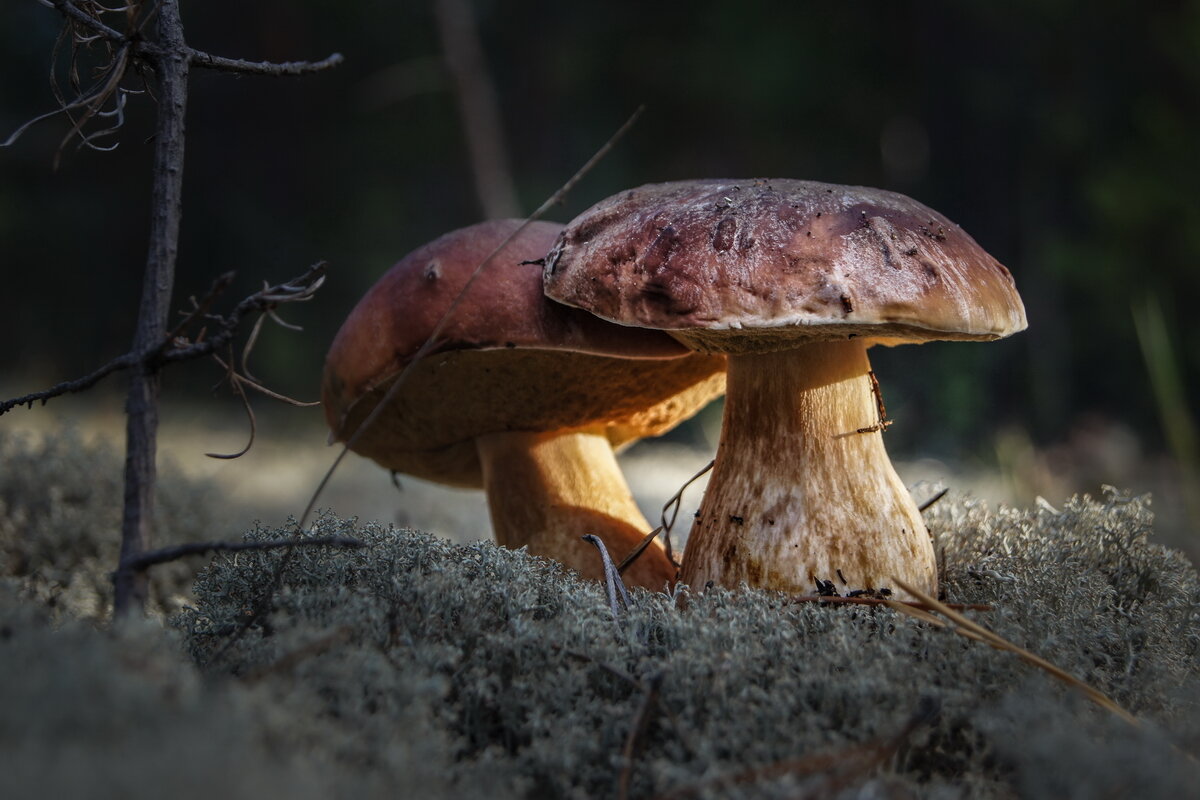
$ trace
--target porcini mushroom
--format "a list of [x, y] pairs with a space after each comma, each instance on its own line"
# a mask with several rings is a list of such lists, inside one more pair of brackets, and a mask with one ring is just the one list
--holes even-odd
[[[597, 534], [619, 560], [651, 529], [634, 502], [616, 462], [613, 447], [641, 437], [661, 434], [696, 412], [724, 389], [724, 358], [696, 354], [661, 332], [613, 325], [584, 312], [548, 301], [542, 291], [540, 263], [562, 226], [535, 221], [489, 261], [455, 307], [434, 348], [413, 367], [377, 419], [353, 441], [352, 449], [391, 470], [455, 486], [485, 488], [496, 541], [506, 546], [557, 559], [587, 577], [602, 577], [601, 563], [593, 547], [579, 538], [586, 533]], [[326, 361], [322, 394], [327, 422], [338, 440], [350, 440], [431, 334], [477, 268], [522, 223], [504, 219], [457, 230], [413, 251], [383, 276], [355, 307], [335, 338]], [[627, 583], [658, 589], [675, 579], [675, 569], [657, 541], [624, 573]]]
[[693, 181], [644, 186], [604, 200], [569, 223], [545, 261], [545, 288], [548, 296], [618, 323], [663, 330], [699, 352], [728, 354], [727, 397], [715, 466], [685, 550], [680, 580], [691, 585], [752, 586], [807, 593], [828, 581], [843, 590], [891, 588], [894, 577], [933, 594], [937, 581], [934, 552], [919, 512], [891, 464], [882, 441], [881, 407], [866, 351], [869, 346], [943, 339], [991, 341], [1026, 328], [1025, 314], [1010, 273], [955, 224], [910, 198], [881, 190], [791, 180]]

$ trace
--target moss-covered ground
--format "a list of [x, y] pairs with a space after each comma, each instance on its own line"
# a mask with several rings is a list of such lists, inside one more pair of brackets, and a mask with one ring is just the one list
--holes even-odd
[[[0, 742], [0, 796], [139, 797], [958, 797], [1187, 797], [1200, 782], [1200, 578], [1186, 558], [1150, 542], [1153, 522], [1147, 499], [1114, 492], [1030, 510], [993, 509], [953, 495], [929, 509], [927, 520], [942, 554], [945, 600], [991, 606], [970, 616], [1089, 683], [1138, 717], [1135, 727], [1014, 656], [882, 607], [825, 606], [758, 591], [634, 592], [632, 605], [615, 621], [601, 586], [579, 581], [555, 565], [487, 544], [454, 545], [420, 532], [323, 516], [311, 533], [353, 535], [368, 546], [218, 555], [205, 565], [188, 596], [188, 566], [158, 568], [154, 620], [102, 629], [105, 572], [115, 560], [113, 455], [75, 445], [35, 451], [7, 440], [0, 496]], [[179, 539], [213, 539], [211, 490], [165, 476], [162, 526]], [[291, 531], [257, 526], [245, 536], [274, 539]], [[273, 597], [270, 613], [246, 627], [267, 592]]]

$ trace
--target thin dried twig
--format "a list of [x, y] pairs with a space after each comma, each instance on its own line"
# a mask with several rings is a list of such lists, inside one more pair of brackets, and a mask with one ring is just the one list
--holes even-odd
[[241, 74], [272, 76], [297, 76], [310, 74], [334, 68], [344, 62], [343, 54], [335, 53], [319, 61], [268, 62], [266, 61], [256, 62], [239, 59], [225, 58], [188, 47], [187, 56], [191, 64], [196, 67]]
[[[143, 29], [159, 9], [137, 16], [137, 6], [109, 8], [93, 3], [80, 5], [70, 0], [47, 0], [46, 4], [54, 8], [67, 22], [55, 48], [56, 54], [61, 43], [69, 39], [74, 49], [68, 73], [70, 83], [76, 92], [75, 99], [68, 101], [59, 89], [52, 59], [51, 86], [59, 107], [26, 122], [13, 132], [0, 146], [11, 146], [27, 130], [36, 123], [64, 114], [71, 118], [72, 126], [63, 139], [53, 161], [57, 168], [64, 146], [72, 139], [78, 137], [80, 146], [103, 150], [113, 150], [117, 145], [103, 146], [96, 143], [96, 138], [117, 132], [124, 124], [124, 107], [127, 94], [134, 91], [121, 88], [122, 82], [136, 64], [145, 62], [157, 71], [164, 60], [173, 59], [186, 66], [246, 75], [297, 76], [323, 71], [340, 65], [345, 58], [338, 52], [318, 61], [259, 62], [221, 57], [190, 47], [180, 39], [169, 43], [142, 38]], [[80, 48], [86, 48], [97, 42], [103, 42], [108, 51], [109, 59], [92, 85], [85, 90], [79, 78], [77, 59]], [[115, 121], [111, 128], [88, 134], [83, 131], [86, 126], [96, 116], [112, 116]], [[105, 14], [123, 12], [127, 29], [123, 31], [106, 24], [101, 17]], [[114, 95], [116, 100], [112, 111], [101, 111]], [[83, 112], [77, 120], [72, 112], [81, 108]]]
[[948, 623], [927, 613], [915, 614], [911, 605], [888, 600], [887, 605], [900, 612], [948, 629], [953, 632], [987, 644], [994, 648], [1012, 653], [1028, 663], [1045, 671], [1062, 682], [1080, 691], [1091, 701], [1120, 717], [1132, 726], [1140, 727], [1140, 721], [1102, 692], [1062, 669], [966, 617], [935, 598], [896, 578], [892, 578], [895, 584], [920, 601], [923, 607], [932, 609], [947, 619]]
[[111, 361], [88, 375], [78, 379], [59, 383], [49, 389], [0, 402], [0, 415], [20, 406], [27, 406], [32, 409], [34, 403], [39, 402], [43, 405], [51, 399], [63, 395], [83, 391], [90, 388], [112, 373], [135, 366], [140, 360], [136, 354], [127, 353]]
[[206, 456], [214, 459], [231, 460], [239, 458], [249, 452], [253, 445], [256, 435], [256, 418], [248, 398], [242, 386], [242, 381], [232, 367], [233, 356], [231, 352], [228, 364], [214, 353], [213, 358], [226, 369], [231, 390], [241, 401], [248, 418], [250, 428], [248, 441], [242, 449], [235, 453], [225, 454], [210, 452], [205, 452]]
[[[52, 398], [88, 389], [112, 373], [142, 365], [152, 367], [165, 363], [209, 356], [229, 342], [245, 317], [255, 312], [266, 312], [283, 303], [308, 301], [324, 282], [325, 262], [319, 262], [298, 278], [263, 290], [242, 300], [228, 316], [210, 315], [205, 313], [215, 297], [226, 289], [234, 273], [227, 273], [216, 280], [203, 301], [153, 349], [143, 354], [132, 352], [121, 355], [83, 378], [57, 384], [49, 389], [0, 402], [0, 415], [20, 406], [31, 407], [37, 402], [44, 404]], [[180, 335], [186, 326], [202, 318], [217, 322], [214, 333], [189, 342], [180, 343]], [[283, 401], [298, 405], [311, 405], [275, 393], [239, 375], [240, 380], [255, 389]]]
[[[620, 563], [617, 568], [619, 573], [623, 573], [645, 550], [656, 536], [662, 533], [664, 540], [664, 551], [671, 563], [678, 569], [681, 564], [675, 559], [670, 537], [671, 530], [676, 521], [681, 507], [682, 495], [690, 485], [714, 467], [715, 460], [710, 460], [708, 464], [687, 480], [663, 506], [660, 518], [661, 524], [645, 536], [638, 544]], [[671, 515], [668, 521], [668, 509], [671, 509]]]
[[218, 541], [183, 544], [144, 552], [121, 567], [121, 571], [140, 572], [152, 566], [173, 561], [190, 556], [216, 552], [236, 552], [303, 547], [315, 547], [322, 546], [352, 548], [360, 548], [366, 546], [363, 542], [352, 537], [336, 536], [325, 536], [298, 540], [292, 538], [245, 542]]
[[946, 496], [949, 491], [948, 487], [942, 489], [918, 507], [918, 512], [923, 513]]

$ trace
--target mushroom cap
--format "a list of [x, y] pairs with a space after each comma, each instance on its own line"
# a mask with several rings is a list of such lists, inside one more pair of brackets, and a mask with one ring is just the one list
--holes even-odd
[[621, 324], [666, 330], [695, 349], [712, 352], [762, 352], [796, 347], [800, 341], [862, 336], [888, 344], [940, 339], [991, 340], [1025, 329], [1025, 312], [1010, 273], [959, 227], [940, 214], [906, 196], [877, 189], [784, 179], [780, 180], [702, 180], [646, 185], [605, 199], [580, 215], [564, 229], [545, 261], [545, 292], [552, 298]]
[[[614, 445], [667, 431], [724, 391], [724, 359], [694, 354], [663, 332], [613, 325], [585, 312], [549, 301], [543, 294], [541, 266], [522, 262], [543, 258], [563, 226], [535, 221], [523, 230], [487, 263], [453, 310], [436, 343], [411, 370], [385, 410], [352, 448], [389, 469], [455, 485], [477, 487], [483, 484], [473, 439], [482, 434], [509, 431], [541, 432], [603, 427]], [[334, 339], [326, 360], [322, 391], [326, 419], [336, 439], [348, 441], [420, 350], [480, 264], [524, 223], [520, 220], [495, 220], [457, 230], [414, 250], [388, 271], [357, 304]]]

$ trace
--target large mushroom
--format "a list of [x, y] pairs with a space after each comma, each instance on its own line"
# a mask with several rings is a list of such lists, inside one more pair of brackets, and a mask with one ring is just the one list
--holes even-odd
[[[543, 294], [540, 262], [562, 227], [536, 221], [523, 230], [485, 266], [455, 307], [433, 348], [416, 363], [375, 421], [352, 441], [352, 449], [391, 470], [455, 486], [485, 488], [497, 542], [557, 559], [587, 577], [602, 577], [601, 561], [582, 535], [597, 534], [617, 559], [626, 555], [651, 528], [636, 506], [614, 457], [614, 446], [664, 432], [695, 413], [724, 389], [724, 358], [696, 354], [661, 332], [613, 325], [584, 312], [548, 301]], [[357, 304], [337, 335], [326, 359], [322, 395], [327, 421], [337, 440], [351, 440], [460, 295], [474, 270], [521, 225], [519, 220], [500, 220], [459, 229], [413, 251], [386, 273]], [[626, 582], [658, 590], [675, 578], [675, 569], [657, 541], [625, 573]]]
[[580, 215], [563, 231], [545, 263], [545, 286], [548, 296], [618, 323], [663, 330], [699, 352], [728, 354], [727, 395], [716, 464], [684, 554], [680, 580], [689, 584], [749, 585], [795, 592], [811, 591], [829, 582], [843, 591], [890, 588], [895, 577], [932, 594], [937, 584], [934, 551], [919, 512], [890, 463], [882, 441], [882, 405], [866, 351], [873, 343], [898, 344], [936, 339], [992, 340], [1026, 328], [1024, 310], [1010, 273], [955, 224], [909, 197], [881, 190], [790, 180], [752, 181], [692, 181], [644, 186], [609, 198]]

